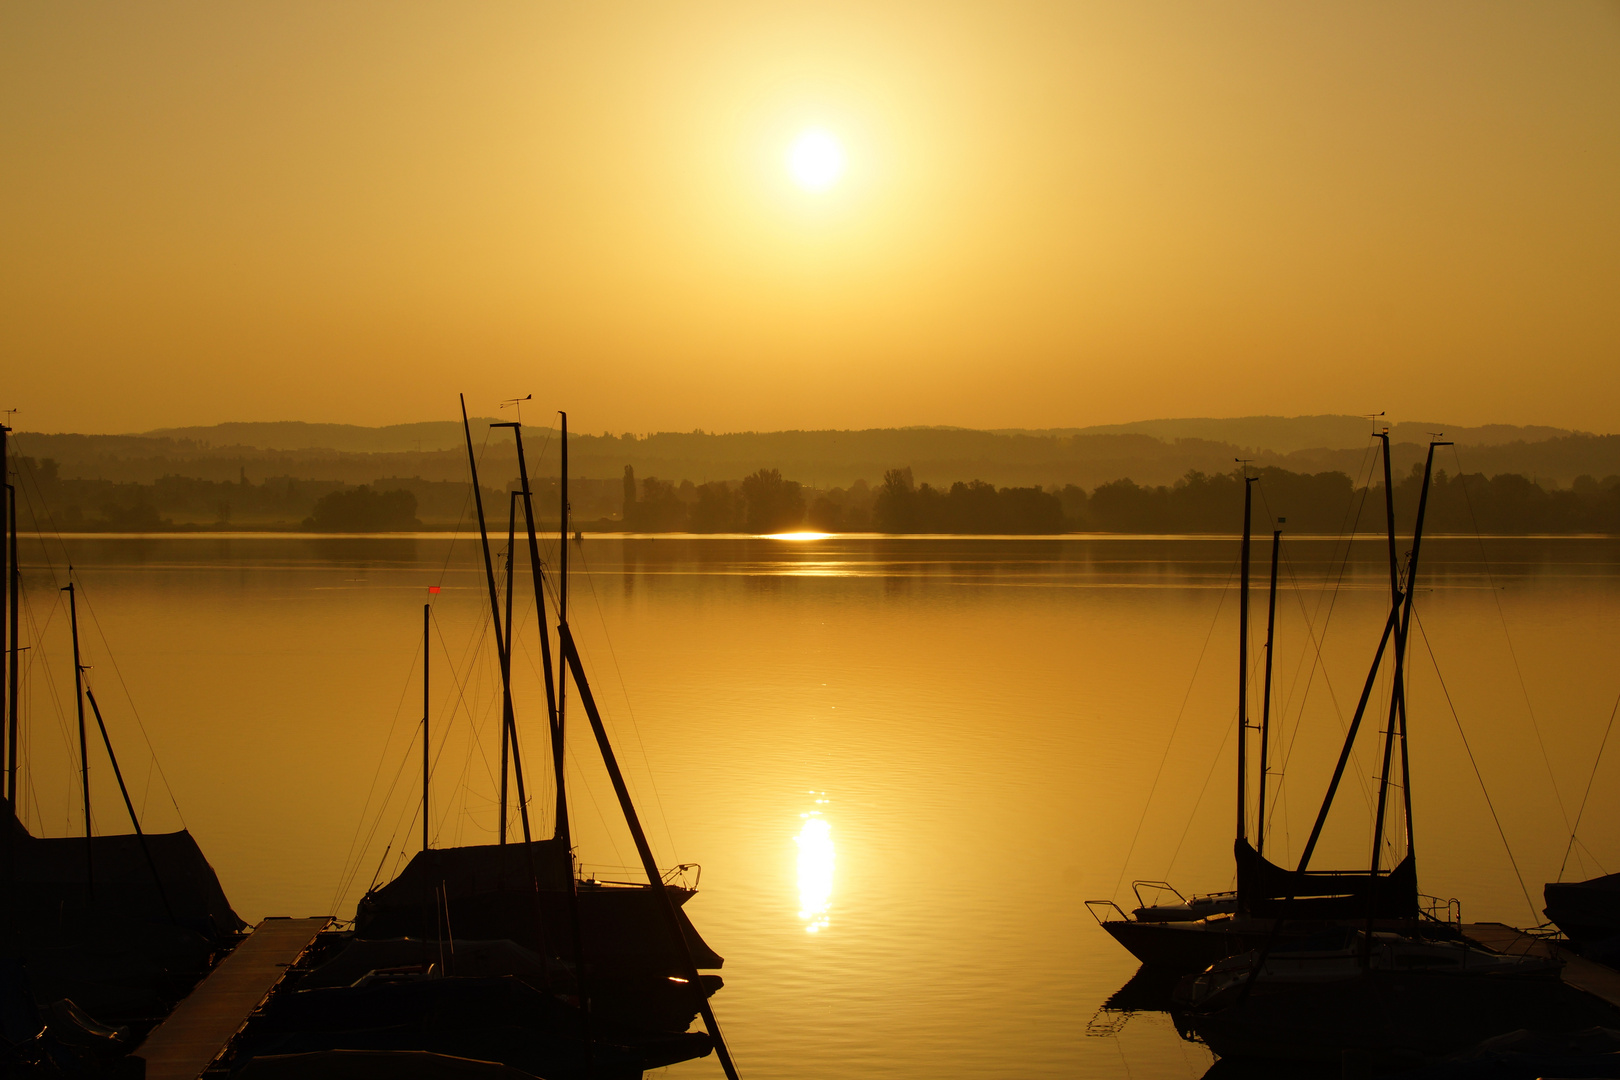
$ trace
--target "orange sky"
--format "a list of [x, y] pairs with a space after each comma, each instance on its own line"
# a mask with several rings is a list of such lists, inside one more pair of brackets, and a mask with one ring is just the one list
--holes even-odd
[[[0, 8], [0, 391], [22, 430], [122, 431], [228, 420], [300, 419], [374, 424], [452, 416], [458, 390], [481, 412], [528, 391], [590, 430], [756, 429], [906, 425], [1061, 426], [1165, 416], [1378, 411], [1459, 422], [1542, 422], [1612, 432], [1620, 393], [1620, 5], [1609, 3], [1084, 4], [882, 3], [218, 3], [105, 5], [17, 0]], [[814, 124], [841, 138], [850, 164], [843, 182], [817, 196], [793, 188], [782, 162], [792, 136]]]

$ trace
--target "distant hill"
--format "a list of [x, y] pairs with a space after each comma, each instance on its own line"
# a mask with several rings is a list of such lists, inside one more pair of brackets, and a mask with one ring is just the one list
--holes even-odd
[[[133, 437], [170, 440], [207, 447], [250, 447], [263, 450], [289, 451], [323, 449], [360, 453], [413, 452], [462, 449], [463, 429], [458, 421], [429, 421], [372, 428], [353, 425], [285, 421], [280, 422], [235, 422], [203, 427], [157, 429]], [[487, 418], [474, 418], [474, 430], [482, 430], [492, 421]]]
[[[1196, 439], [1285, 454], [1312, 449], [1360, 448], [1383, 421], [1357, 416], [1322, 415], [1318, 416], [1165, 419], [1067, 429], [1031, 430], [1009, 430], [997, 433], [1058, 436], [1120, 434], [1144, 434], [1166, 441]], [[1427, 443], [1430, 432], [1443, 432], [1447, 438], [1471, 446], [1494, 446], [1517, 441], [1537, 442], [1581, 433], [1545, 426], [1492, 425], [1465, 427], [1425, 421], [1401, 421], [1390, 425], [1394, 442]]]

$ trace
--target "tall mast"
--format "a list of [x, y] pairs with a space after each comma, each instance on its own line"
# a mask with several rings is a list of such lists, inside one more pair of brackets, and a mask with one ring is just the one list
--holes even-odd
[[[514, 583], [512, 550], [514, 541], [517, 492], [509, 493], [509, 525], [505, 561], [506, 578], [504, 628], [505, 639], [508, 643], [508, 650], [502, 659], [503, 668], [502, 673], [503, 684], [510, 685], [510, 646], [513, 622], [512, 612]], [[511, 761], [515, 756], [509, 731], [503, 726], [501, 753], [501, 815], [503, 843], [506, 835], [506, 809], [509, 804], [508, 786]]]
[[[0, 486], [0, 526], [0, 598], [8, 601], [11, 587], [9, 528], [8, 520], [10, 505], [9, 464], [7, 435], [11, 428], [0, 423]], [[6, 655], [16, 646], [9, 635], [9, 625], [0, 619], [0, 655]], [[6, 764], [9, 760], [7, 747], [0, 741], [0, 777], [10, 774]], [[9, 704], [0, 704], [6, 711], [0, 714], [0, 735], [5, 731], [5, 723], [9, 715]], [[5, 784], [0, 781], [0, 796], [8, 793]], [[9, 694], [0, 693], [0, 702], [9, 702]], [[3, 686], [9, 686], [9, 675], [5, 675], [7, 681]], [[0, 607], [9, 608], [9, 601]]]
[[71, 581], [62, 589], [69, 594], [70, 610], [70, 621], [73, 650], [79, 745], [81, 760], [81, 779], [86, 847], [87, 890], [92, 900], [94, 895], [93, 874], [93, 853], [86, 731], [84, 708], [83, 668], [81, 664], [76, 614], [76, 594], [74, 585]]
[[[466, 411], [464, 395], [460, 395], [461, 408], [477, 516], [497, 650], [502, 676], [503, 716], [503, 747], [510, 738], [515, 752], [515, 725], [509, 675], [509, 647], [502, 630], [500, 605], [476, 465], [476, 459], [470, 434], [470, 426]], [[504, 844], [507, 838], [507, 801], [503, 794], [499, 815], [499, 843]], [[521, 777], [519, 795], [522, 800]], [[503, 787], [505, 782], [505, 770], [503, 769]]]
[[1248, 730], [1247, 695], [1249, 604], [1252, 486], [1254, 479], [1247, 476], [1245, 466], [1244, 509], [1241, 562], [1239, 633], [1238, 733], [1237, 754], [1237, 820], [1236, 837], [1241, 843], [1246, 837], [1246, 774]]
[[[514, 561], [517, 556], [517, 492], [513, 491], [507, 503], [507, 613], [504, 618], [507, 622], [507, 673], [505, 677], [508, 686], [512, 685], [512, 588], [515, 578]], [[512, 729], [507, 737], [512, 745], [512, 776], [517, 782], [517, 815], [523, 825], [523, 845], [533, 839], [528, 831], [528, 792], [523, 791], [523, 759], [517, 754], [517, 716], [512, 718]]]
[[[553, 707], [552, 752], [557, 803], [555, 836], [563, 841], [569, 852], [568, 895], [572, 925], [578, 995], [581, 1002], [581, 1031], [588, 1053], [594, 1055], [589, 987], [587, 979], [583, 933], [578, 901], [578, 881], [574, 871], [565, 789], [564, 692], [567, 681], [567, 663], [563, 650], [563, 636], [566, 631], [567, 545], [569, 510], [567, 495], [567, 439], [566, 412], [560, 412], [560, 520], [559, 569], [557, 596], [559, 647], [559, 670]], [[538, 558], [533, 515], [530, 516], [530, 548]], [[546, 673], [549, 680], [550, 672], [548, 652]], [[590, 1057], [587, 1064], [594, 1068], [594, 1057]]]
[[430, 769], [429, 687], [430, 669], [430, 624], [431, 604], [424, 604], [423, 619], [423, 714], [422, 799], [422, 852], [429, 850]]
[[1411, 847], [1413, 836], [1407, 752], [1405, 742], [1404, 692], [1404, 661], [1415, 591], [1415, 584], [1432, 472], [1435, 447], [1452, 444], [1433, 440], [1428, 448], [1413, 535], [1413, 546], [1409, 556], [1400, 620], [1395, 632], [1396, 642], [1388, 729], [1386, 735], [1379, 789], [1371, 865], [1372, 872], [1376, 874], [1379, 869], [1393, 746], [1397, 738], [1401, 739], [1404, 798], [1407, 822], [1408, 856], [1412, 854]]
[[[684, 962], [683, 971], [728, 1080], [738, 1080], [738, 1074], [707, 997], [685, 936], [642, 827], [603, 724], [566, 619], [568, 525], [570, 516], [567, 494], [567, 440], [566, 413], [561, 413], [561, 457], [560, 480], [561, 509], [558, 600], [560, 658], [565, 671], [571, 671], [625, 819], [630, 830], [651, 889], [658, 895], [657, 906], [664, 918], [678, 955]], [[563, 732], [562, 691], [567, 681], [560, 678], [558, 702], [558, 746]]]
[[[567, 621], [567, 607], [569, 572], [568, 539], [570, 516], [568, 489], [568, 441], [566, 412], [560, 410], [560, 455], [559, 504], [560, 510], [557, 597], [559, 633]], [[559, 791], [562, 787], [563, 754], [565, 743], [565, 692], [566, 680], [559, 680], [556, 708], [556, 728], [554, 768], [557, 772]]]
[[[524, 500], [526, 528], [537, 620], [540, 635], [543, 675], [547, 702], [548, 720], [555, 768], [561, 759], [557, 694], [550, 643], [550, 636], [545, 613], [544, 572], [539, 552], [532, 492], [527, 470], [520, 423], [508, 422], [491, 426], [513, 428], [520, 471], [521, 494]], [[567, 842], [569, 835], [568, 817], [565, 791], [560, 768], [555, 779], [556, 797], [554, 836]]]
[[1390, 437], [1387, 428], [1374, 436], [1381, 440], [1383, 465], [1386, 511], [1386, 530], [1392, 603], [1399, 603], [1401, 596], [1399, 569], [1397, 550], [1390, 444]]
[[9, 610], [8, 707], [7, 729], [5, 735], [7, 747], [6, 766], [6, 794], [14, 813], [18, 811], [17, 793], [19, 714], [19, 656], [20, 652], [19, 621], [21, 578], [18, 554], [17, 520], [18, 486], [8, 483], [6, 487], [8, 498], [7, 514], [9, 539], [10, 586], [8, 600]]
[[1263, 854], [1266, 829], [1266, 803], [1268, 771], [1269, 728], [1274, 648], [1274, 635], [1281, 529], [1274, 529], [1270, 571], [1267, 629], [1265, 648], [1265, 668], [1262, 716], [1260, 727], [1260, 750], [1258, 804], [1256, 827], [1256, 839], [1257, 853]]

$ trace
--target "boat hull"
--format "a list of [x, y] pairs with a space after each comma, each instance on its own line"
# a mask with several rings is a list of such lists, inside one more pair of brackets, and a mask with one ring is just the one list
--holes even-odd
[[1183, 1037], [1194, 1036], [1221, 1057], [1331, 1061], [1348, 1052], [1398, 1056], [1429, 1057], [1456, 1052], [1497, 1035], [1520, 1029], [1556, 1029], [1567, 1025], [1577, 1004], [1554, 971], [1526, 976], [1461, 976], [1449, 973], [1371, 971], [1354, 978], [1323, 985], [1289, 985], [1258, 988], [1241, 1002], [1210, 1011], [1174, 1010], [1171, 1015]]
[[1584, 943], [1601, 941], [1620, 937], [1620, 874], [1613, 874], [1582, 882], [1547, 883], [1544, 887], [1545, 913], [1571, 940]]

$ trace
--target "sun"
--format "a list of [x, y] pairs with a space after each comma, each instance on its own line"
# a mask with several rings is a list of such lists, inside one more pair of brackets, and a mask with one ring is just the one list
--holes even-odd
[[801, 133], [792, 144], [787, 155], [788, 168], [795, 181], [807, 191], [817, 192], [825, 190], [838, 182], [845, 170], [845, 156], [842, 146], [834, 136], [823, 129], [813, 128]]

